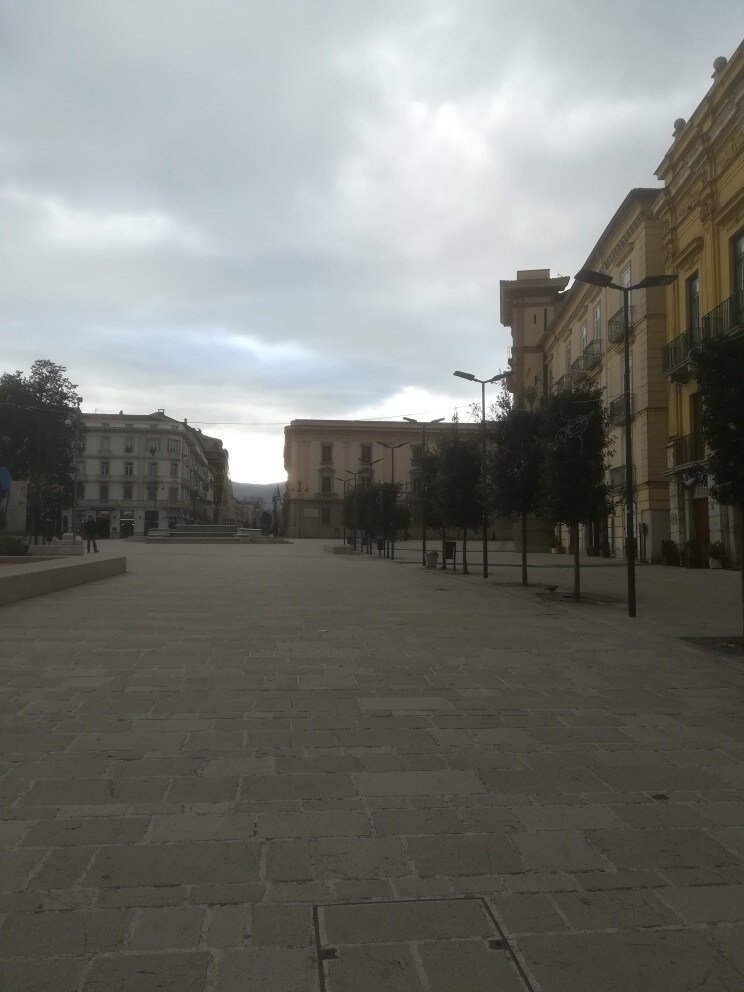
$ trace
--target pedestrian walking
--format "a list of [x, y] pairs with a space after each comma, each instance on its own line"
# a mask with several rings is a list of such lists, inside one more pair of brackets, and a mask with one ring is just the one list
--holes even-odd
[[94, 552], [98, 553], [96, 538], [97, 528], [95, 519], [89, 514], [83, 525], [83, 533], [87, 542], [87, 553], [90, 553], [92, 543]]

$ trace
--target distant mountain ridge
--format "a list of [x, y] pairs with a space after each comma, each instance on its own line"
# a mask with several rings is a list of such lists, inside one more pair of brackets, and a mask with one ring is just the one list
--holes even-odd
[[233, 480], [232, 487], [234, 496], [239, 499], [253, 501], [257, 499], [261, 499], [265, 508], [271, 509], [272, 504], [272, 497], [276, 487], [278, 485], [282, 496], [284, 493], [285, 481], [269, 484], [257, 484], [234, 482]]

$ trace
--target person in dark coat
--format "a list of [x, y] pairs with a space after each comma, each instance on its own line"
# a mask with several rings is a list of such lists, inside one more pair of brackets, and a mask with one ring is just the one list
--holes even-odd
[[83, 533], [87, 542], [87, 552], [90, 553], [92, 543], [94, 552], [98, 553], [96, 538], [97, 529], [96, 522], [90, 514], [83, 524]]

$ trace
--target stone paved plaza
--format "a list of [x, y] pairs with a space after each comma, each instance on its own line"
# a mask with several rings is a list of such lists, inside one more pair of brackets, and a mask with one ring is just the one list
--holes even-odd
[[318, 544], [173, 547], [121, 542], [102, 551], [128, 555], [128, 574], [0, 609], [2, 737], [0, 764], [0, 989], [4, 992], [659, 992], [744, 990], [744, 659], [679, 638], [739, 632], [738, 574], [639, 569], [639, 618], [630, 621], [623, 610], [623, 567], [597, 564], [583, 573], [587, 603], [564, 600], [571, 576], [548, 558], [523, 591], [513, 557], [503, 555], [484, 579], [360, 556], [331, 556]]

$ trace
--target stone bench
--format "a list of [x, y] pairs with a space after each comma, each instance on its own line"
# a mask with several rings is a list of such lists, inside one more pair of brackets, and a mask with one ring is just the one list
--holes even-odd
[[33, 556], [53, 557], [66, 556], [79, 556], [84, 554], [85, 548], [85, 540], [78, 538], [75, 543], [69, 542], [50, 544], [31, 544], [28, 548], [28, 555]]

